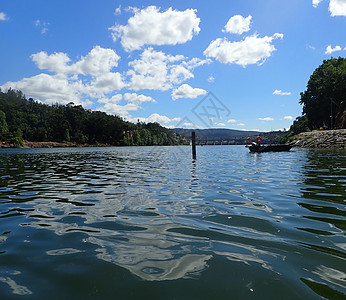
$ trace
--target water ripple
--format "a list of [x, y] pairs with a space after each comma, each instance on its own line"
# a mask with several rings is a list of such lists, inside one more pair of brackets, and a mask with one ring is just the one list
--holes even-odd
[[[345, 273], [341, 266], [345, 263], [346, 169], [346, 156], [344, 151], [329, 152], [298, 149], [285, 153], [249, 154], [242, 146], [198, 147], [198, 160], [190, 161], [190, 147], [158, 147], [59, 149], [28, 149], [0, 151], [0, 234], [0, 262], [7, 270], [0, 273], [1, 296], [13, 293], [44, 295], [49, 289], [72, 295], [73, 289], [70, 284], [63, 284], [62, 278], [69, 278], [78, 285], [78, 281], [91, 282], [99, 277], [108, 282], [103, 270], [105, 264], [115, 280], [109, 285], [121, 287], [120, 282], [125, 281], [125, 285], [140, 286], [142, 281], [153, 282], [170, 282], [168, 286], [173, 294], [188, 282], [192, 287], [201, 281], [199, 299], [207, 298], [203, 291], [220, 290], [220, 299], [226, 299], [229, 289], [249, 298], [248, 292], [272, 297], [285, 295], [289, 298], [300, 299], [337, 294], [342, 296], [345, 288]], [[224, 274], [237, 274], [226, 282]], [[44, 266], [49, 264], [56, 272], [48, 272]], [[18, 266], [22, 266], [16, 277], [10, 272], [18, 272]], [[42, 280], [45, 286], [35, 283]], [[200, 279], [193, 284], [190, 279]], [[61, 268], [62, 264], [70, 267]]]

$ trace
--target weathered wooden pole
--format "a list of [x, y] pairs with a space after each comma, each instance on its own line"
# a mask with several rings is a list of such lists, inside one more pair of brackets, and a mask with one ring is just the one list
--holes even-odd
[[196, 138], [195, 133], [196, 132], [192, 131], [192, 159], [194, 159], [195, 161], [196, 157]]

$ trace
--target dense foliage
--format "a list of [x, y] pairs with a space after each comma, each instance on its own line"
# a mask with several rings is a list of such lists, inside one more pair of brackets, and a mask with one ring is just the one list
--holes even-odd
[[65, 105], [56, 104], [51, 106], [37, 102], [31, 98], [27, 100], [21, 91], [10, 90], [6, 93], [0, 92], [0, 139], [8, 141], [15, 146], [21, 146], [23, 140], [34, 141], [43, 141], [72, 142], [78, 144], [88, 144], [93, 145], [104, 144], [120, 146], [123, 145], [173, 145], [179, 142], [177, 136], [167, 129], [161, 126], [157, 123], [139, 123], [135, 124], [128, 122], [117, 116], [109, 115], [103, 112], [87, 110], [79, 105], [77, 106], [72, 103]]
[[282, 143], [288, 141], [295, 135], [301, 132], [319, 129], [337, 129], [346, 128], [346, 59], [339, 57], [338, 59], [332, 58], [328, 60], [324, 60], [322, 64], [312, 74], [307, 84], [307, 89], [299, 95], [301, 96], [299, 103], [303, 105], [303, 114], [295, 120], [286, 136], [282, 139]]
[[303, 115], [306, 115], [309, 129], [317, 129], [321, 127], [327, 127], [331, 129], [342, 128], [346, 128], [346, 59], [340, 57], [337, 59], [324, 60], [322, 65], [321, 65], [314, 71], [309, 80], [307, 86], [307, 90], [301, 94], [300, 104], [303, 104]]

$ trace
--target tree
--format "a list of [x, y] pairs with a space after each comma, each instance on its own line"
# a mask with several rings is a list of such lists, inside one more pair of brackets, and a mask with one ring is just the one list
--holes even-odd
[[22, 130], [19, 128], [15, 131], [17, 132], [12, 133], [10, 139], [10, 145], [11, 143], [14, 147], [19, 148], [17, 147], [22, 147], [24, 144], [22, 136], [23, 136]]
[[307, 119], [307, 124], [310, 129], [316, 129], [327, 126], [332, 129], [337, 128], [346, 128], [346, 116], [345, 112], [346, 100], [346, 59], [340, 57], [337, 59], [324, 60], [322, 64], [312, 74], [308, 82], [306, 91], [301, 93], [300, 104], [303, 104], [303, 114]]
[[6, 120], [6, 116], [4, 112], [0, 110], [0, 137], [3, 137], [8, 131], [8, 126]]

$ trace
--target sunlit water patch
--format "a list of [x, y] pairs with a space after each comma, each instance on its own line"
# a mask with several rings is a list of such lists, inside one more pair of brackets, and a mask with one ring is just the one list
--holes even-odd
[[346, 220], [346, 152], [296, 149], [283, 153], [250, 154], [242, 146], [206, 146], [197, 148], [197, 161], [191, 160], [190, 147], [145, 147], [62, 149], [0, 149], [0, 299], [50, 299], [217, 299], [321, 299], [342, 299], [346, 297], [346, 242], [345, 238]]

